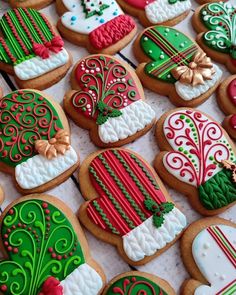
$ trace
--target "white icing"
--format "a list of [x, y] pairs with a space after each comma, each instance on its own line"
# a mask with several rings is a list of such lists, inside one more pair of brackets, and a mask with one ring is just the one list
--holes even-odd
[[60, 284], [63, 288], [63, 295], [97, 295], [102, 288], [103, 287], [103, 283], [101, 278], [97, 272], [90, 266], [88, 264], [84, 264], [82, 265], [81, 265], [62, 281], [61, 282]]
[[121, 116], [113, 118], [109, 118], [106, 123], [99, 126], [99, 136], [102, 142], [107, 143], [111, 143], [119, 141], [124, 139], [135, 134], [139, 131], [143, 129], [148, 125], [152, 123], [155, 118], [155, 113], [149, 105], [141, 100], [137, 100], [139, 101], [134, 102], [121, 110], [122, 114]]
[[139, 226], [134, 229], [126, 235], [122, 237], [123, 239], [123, 247], [126, 254], [132, 261], [138, 261], [142, 260], [146, 256], [150, 256], [156, 253], [157, 250], [164, 248], [167, 244], [172, 242], [178, 234], [180, 234], [185, 227], [187, 223], [186, 218], [176, 207], [172, 211], [164, 215], [164, 222], [161, 227], [158, 228], [154, 226], [153, 221], [153, 217], [149, 218]]
[[69, 61], [69, 57], [68, 52], [64, 49], [63, 49], [58, 53], [56, 53], [50, 52], [50, 57], [46, 59], [42, 59], [41, 57], [37, 56], [18, 64], [14, 66], [15, 75], [20, 79], [23, 80], [27, 80], [35, 78], [45, 74], [51, 71], [64, 65]]
[[43, 155], [37, 155], [20, 164], [16, 166], [15, 170], [15, 174], [16, 180], [19, 186], [24, 189], [32, 189], [44, 184], [54, 179], [59, 176], [65, 172], [78, 162], [78, 157], [76, 153], [71, 146], [70, 149], [66, 151], [65, 155], [59, 155], [51, 160], [47, 160]]
[[171, 4], [170, 5], [169, 0], [156, 0], [145, 7], [146, 16], [151, 23], [156, 24], [164, 22], [175, 18], [187, 11], [191, 8], [191, 4], [190, 0], [186, 0], [181, 2], [177, 0], [175, 4]]
[[217, 84], [221, 79], [222, 75], [222, 72], [218, 66], [214, 65], [215, 73], [212, 77], [212, 80], [205, 80], [205, 83], [202, 85], [193, 86], [191, 85], [182, 83], [178, 81], [175, 84], [176, 91], [181, 98], [186, 101], [189, 101], [194, 99], [205, 93], [211, 88]]
[[[192, 247], [192, 251], [194, 259], [199, 269], [208, 282], [210, 286], [202, 285], [196, 289], [194, 295], [207, 295], [220, 294], [236, 294], [236, 280], [233, 285], [235, 287], [234, 292], [230, 293], [226, 293], [220, 292], [228, 285], [236, 279], [236, 269], [208, 231], [205, 229], [200, 232], [194, 240]], [[219, 225], [219, 227], [233, 246], [236, 247], [236, 229], [232, 227], [223, 225]]]
[[[86, 17], [86, 13], [84, 13], [84, 8], [81, 0], [62, 0], [64, 5], [69, 11], [64, 14], [61, 18], [62, 24], [68, 29], [78, 33], [84, 34], [88, 34], [92, 31], [123, 13], [116, 1], [112, 0], [104, 0], [102, 1], [104, 5], [109, 5], [109, 7], [104, 9], [102, 15], [96, 14], [87, 18]], [[96, 5], [95, 8], [96, 11]], [[93, 2], [95, 1], [90, 1]]]

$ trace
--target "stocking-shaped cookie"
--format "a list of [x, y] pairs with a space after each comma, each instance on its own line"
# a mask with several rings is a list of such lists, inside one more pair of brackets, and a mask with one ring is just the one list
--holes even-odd
[[9, 0], [9, 3], [11, 7], [16, 8], [28, 8], [41, 9], [46, 6], [53, 2], [53, 0]]
[[70, 58], [68, 53], [64, 48], [64, 43], [60, 36], [54, 31], [54, 29], [44, 15], [33, 9], [19, 8], [17, 9], [13, 9], [4, 14], [0, 21], [0, 32], [2, 37], [0, 37], [0, 69], [1, 69], [15, 76], [16, 81], [20, 88], [43, 89], [48, 87], [54, 84], [58, 81], [65, 75], [71, 64]]
[[234, 223], [218, 218], [209, 218], [193, 223], [186, 231], [182, 240], [181, 247], [183, 259], [186, 266], [191, 275], [196, 280], [190, 280], [185, 282], [182, 295], [231, 295], [236, 294], [236, 239], [236, 228]]
[[235, 18], [236, 8], [235, 3], [233, 4], [227, 1], [228, 2], [215, 2], [207, 4], [197, 9], [193, 17], [193, 25], [195, 29], [199, 34], [197, 38], [197, 41], [207, 54], [218, 62], [219, 62], [227, 66], [227, 67], [232, 73], [236, 73], [236, 47], [235, 43], [236, 31]]
[[217, 93], [218, 103], [223, 112], [227, 115], [228, 115], [223, 122], [224, 127], [232, 138], [236, 139], [236, 75], [232, 76], [230, 76], [230, 77], [223, 81], [219, 88]]
[[64, 181], [73, 173], [78, 166], [78, 157], [75, 151], [70, 145], [70, 133], [67, 120], [60, 106], [42, 93], [31, 90], [18, 90], [7, 95], [0, 100], [0, 170], [14, 175], [17, 187], [21, 191], [29, 193], [32, 192], [41, 192], [47, 190]]
[[168, 96], [173, 104], [180, 106], [195, 106], [205, 101], [216, 89], [220, 81], [222, 73], [218, 66], [214, 65], [204, 52], [199, 48], [195, 42], [181, 32], [169, 27], [161, 26], [156, 26], [144, 30], [135, 41], [134, 47], [134, 52], [140, 63], [136, 71], [144, 86], [162, 95]]
[[186, 225], [186, 218], [170, 199], [169, 195], [153, 169], [139, 156], [128, 150], [122, 149], [109, 149], [109, 150], [97, 152], [89, 157], [82, 166], [80, 172], [80, 181], [82, 193], [87, 202], [80, 207], [79, 216], [84, 225], [97, 237], [117, 246], [120, 253], [125, 260], [132, 264], [137, 265], [143, 264], [159, 255], [173, 244], [180, 235]]
[[119, 146], [130, 142], [144, 134], [151, 128], [155, 121], [155, 113], [151, 108], [144, 100], [144, 95], [142, 87], [137, 77], [132, 69], [126, 64], [113, 57], [105, 55], [92, 55], [81, 60], [75, 67], [72, 73], [71, 80], [73, 89], [80, 89], [77, 91], [74, 90], [67, 93], [64, 101], [64, 105], [67, 112], [77, 124], [86, 129], [89, 129], [91, 137], [95, 144], [99, 146]]
[[176, 24], [184, 19], [188, 14], [190, 10], [191, 6], [191, 0], [179, 0], [175, 1], [171, 0], [149, 0], [151, 1], [143, 0], [118, 0], [119, 3], [124, 9], [126, 11], [132, 15], [139, 17], [141, 23], [145, 26], [150, 26], [154, 24], [162, 24], [164, 23], [171, 26]]
[[201, 214], [208, 215], [213, 215], [223, 211], [234, 204], [236, 200], [236, 185], [234, 177], [234, 170], [224, 165], [230, 162], [233, 166], [236, 162], [235, 147], [227, 134], [221, 126], [202, 112], [192, 109], [176, 109], [163, 115], [157, 125], [156, 135], [160, 148], [163, 152], [158, 155], [155, 165], [163, 179], [170, 185], [188, 196], [192, 204]]
[[136, 34], [136, 25], [133, 19], [129, 16], [124, 14], [115, 0], [57, 0], [57, 10], [60, 15], [62, 15], [58, 23], [58, 29], [65, 38], [71, 42], [79, 45], [87, 47], [88, 50], [93, 53], [99, 53], [114, 54], [128, 44]]
[[1, 248], [4, 252], [5, 258], [0, 263], [0, 294], [13, 295], [70, 295], [74, 294], [79, 295], [97, 295], [102, 288], [104, 276], [101, 269], [91, 258], [88, 254], [88, 246], [81, 228], [76, 217], [73, 213], [64, 203], [53, 197], [42, 195], [35, 196], [31, 196], [19, 199], [12, 204], [6, 209], [1, 217]]

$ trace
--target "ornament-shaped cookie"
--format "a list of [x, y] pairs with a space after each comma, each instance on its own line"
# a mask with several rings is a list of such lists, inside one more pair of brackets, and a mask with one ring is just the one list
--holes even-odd
[[170, 198], [164, 186], [152, 168], [138, 155], [131, 151], [124, 149], [109, 149], [94, 153], [87, 158], [82, 165], [79, 176], [82, 194], [86, 201], [80, 208], [79, 213], [79, 217], [81, 221], [96, 237], [116, 246], [122, 257], [129, 263], [133, 265], [139, 265], [144, 264], [159, 255], [171, 246], [180, 236], [186, 225], [186, 219], [182, 212], [178, 209]]
[[90, 257], [87, 243], [84, 234], [76, 217], [70, 209], [60, 200], [48, 195], [31, 195], [26, 197], [21, 198], [14, 202], [5, 209], [0, 219], [1, 231], [1, 251], [3, 249], [4, 259], [0, 261], [0, 290], [1, 294], [10, 295], [24, 294], [39, 295], [69, 295], [73, 294], [94, 295], [98, 295], [103, 287], [104, 275], [99, 265]]
[[179, 108], [166, 113], [161, 118], [157, 123], [156, 136], [161, 152], [157, 157], [155, 163], [155, 167], [167, 184], [187, 195], [192, 205], [197, 211], [203, 215], [214, 215], [224, 211], [231, 206], [235, 204], [236, 198], [236, 177], [234, 180], [234, 171], [225, 166], [227, 162], [232, 163], [236, 163], [236, 151], [235, 146], [224, 129], [216, 122], [208, 116], [200, 111], [188, 108]]
[[9, 3], [11, 7], [16, 8], [26, 8], [41, 9], [47, 6], [53, 2], [53, 0], [9, 0]]
[[44, 15], [33, 9], [20, 8], [16, 9], [8, 10], [2, 17], [0, 21], [0, 30], [1, 34], [0, 41], [0, 69], [14, 76], [16, 82], [20, 88], [28, 88], [41, 90], [51, 86], [63, 78], [71, 65], [71, 59], [68, 53], [64, 47], [64, 42]]
[[73, 43], [87, 48], [89, 52], [94, 53], [114, 54], [126, 46], [134, 37], [137, 29], [134, 20], [129, 15], [125, 15], [115, 0], [57, 0], [57, 9], [58, 13], [61, 17], [58, 23], [58, 28], [64, 38]]
[[15, 179], [16, 186], [19, 191], [27, 193], [46, 191], [64, 181], [75, 171], [79, 164], [78, 156], [70, 144], [70, 132], [67, 119], [63, 111], [59, 105], [44, 94], [40, 92], [25, 89], [13, 92], [0, 99], [0, 170], [12, 174]]
[[91, 55], [79, 61], [75, 66], [71, 76], [72, 91], [67, 92], [64, 101], [64, 106], [66, 111], [77, 124], [83, 128], [90, 130], [90, 135], [93, 142], [97, 145], [103, 147], [120, 146], [130, 142], [146, 133], [153, 125], [155, 121], [155, 113], [149, 105], [144, 100], [144, 93], [140, 82], [135, 73], [128, 64], [122, 62], [114, 57], [106, 55]]
[[199, 34], [197, 37], [197, 41], [206, 53], [212, 58], [218, 62], [224, 64], [228, 69], [231, 73], [236, 73], [236, 50], [235, 41], [236, 33], [235, 18], [236, 8], [235, 4], [228, 2], [212, 2], [204, 5], [198, 8], [194, 14], [193, 19], [193, 24], [194, 28]]
[[236, 244], [235, 240], [236, 234], [236, 225], [229, 221], [219, 218], [205, 218], [191, 224], [185, 232], [181, 242], [181, 251], [183, 260], [186, 267], [192, 278], [184, 283], [181, 294], [186, 295], [210, 295], [217, 294], [232, 295], [236, 293]]
[[139, 294], [150, 295], [174, 295], [176, 294], [172, 287], [169, 284], [169, 283], [162, 279], [153, 275], [147, 273], [136, 271], [131, 272], [127, 272], [117, 276], [111, 280], [103, 291], [102, 295], [118, 295], [116, 294], [125, 295], [135, 295]]
[[227, 115], [228, 115], [223, 122], [224, 127], [232, 138], [236, 140], [236, 75], [232, 76], [230, 76], [230, 77], [223, 81], [219, 88], [217, 93], [217, 97], [218, 103], [223, 112]]
[[173, 28], [162, 26], [155, 26], [146, 29], [139, 35], [135, 42], [133, 47], [135, 55], [140, 63], [136, 71], [144, 86], [162, 95], [168, 96], [173, 104], [180, 106], [196, 106], [204, 102], [216, 89], [221, 79], [222, 73], [218, 66], [213, 64], [210, 59], [199, 47], [194, 41], [179, 31]]
[[145, 26], [148, 27], [152, 25], [159, 24], [164, 24], [170, 26], [174, 26], [185, 18], [188, 14], [191, 8], [191, 0], [179, 0], [175, 1], [171, 0], [148, 0], [150, 1], [144, 0], [118, 0], [118, 2], [122, 7], [126, 11], [130, 14], [139, 18], [140, 22]]

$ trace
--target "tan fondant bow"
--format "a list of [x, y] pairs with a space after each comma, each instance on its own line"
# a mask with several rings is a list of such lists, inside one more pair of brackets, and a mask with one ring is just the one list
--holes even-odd
[[35, 143], [35, 150], [41, 155], [45, 157], [50, 160], [53, 158], [58, 156], [58, 154], [64, 155], [66, 151], [70, 148], [70, 140], [69, 133], [62, 129], [56, 133], [55, 137], [49, 140], [37, 140]]
[[194, 56], [192, 60], [189, 64], [190, 65], [183, 66], [179, 66], [173, 69], [171, 72], [175, 79], [176, 79], [182, 83], [189, 84], [193, 86], [200, 85], [204, 84], [204, 80], [211, 80], [213, 75], [215, 72], [213, 65], [210, 58], [206, 56], [205, 52], [199, 51], [194, 55]]
[[231, 170], [232, 172], [232, 178], [234, 183], [236, 183], [236, 164], [234, 164], [234, 163], [227, 160], [222, 160], [221, 163], [222, 163], [224, 168], [228, 170]]

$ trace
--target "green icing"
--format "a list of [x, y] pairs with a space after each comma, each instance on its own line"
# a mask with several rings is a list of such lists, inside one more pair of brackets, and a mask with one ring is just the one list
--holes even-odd
[[199, 187], [199, 197], [202, 204], [206, 209], [210, 210], [214, 210], [219, 209], [230, 204], [231, 203], [236, 201], [236, 184], [232, 180], [232, 171], [224, 169], [222, 170], [212, 177]]
[[34, 146], [35, 141], [39, 139], [48, 140], [55, 136], [55, 135], [59, 129], [63, 129], [62, 123], [57, 113], [52, 104], [38, 93], [31, 91], [22, 90], [10, 93], [0, 100], [0, 161], [12, 167], [14, 167], [34, 156], [36, 153]]
[[71, 224], [65, 215], [56, 207], [46, 202], [39, 200], [34, 199], [21, 202], [12, 207], [5, 216], [2, 223], [1, 233], [4, 247], [8, 255], [8, 260], [2, 260], [0, 263], [0, 290], [4, 290], [4, 294], [13, 295], [37, 295], [46, 279], [52, 276], [62, 281], [80, 265], [85, 262], [82, 250], [80, 244]]
[[144, 277], [135, 275], [137, 276], [130, 276], [124, 277], [118, 280], [110, 286], [110, 288], [106, 291], [106, 295], [113, 295], [117, 294], [124, 295], [135, 295], [139, 294], [152, 295], [168, 295], [164, 290], [155, 283], [148, 279]]
[[177, 30], [169, 27], [161, 26], [157, 26], [145, 30], [141, 37], [140, 41], [140, 45], [143, 51], [152, 61], [145, 66], [145, 73], [153, 78], [161, 80], [165, 82], [171, 83], [175, 83], [176, 79], [172, 76], [171, 71], [175, 68], [180, 65], [188, 65], [190, 62], [193, 56], [197, 51], [197, 47], [195, 43], [185, 35]]

